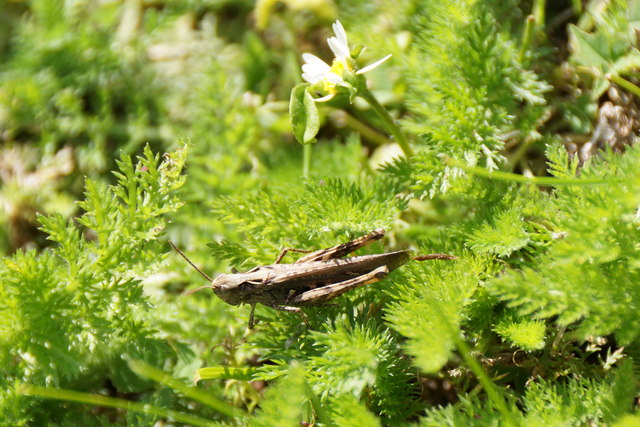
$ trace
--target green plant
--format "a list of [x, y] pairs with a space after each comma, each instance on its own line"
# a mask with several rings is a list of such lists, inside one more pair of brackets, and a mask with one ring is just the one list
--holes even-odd
[[[25, 217], [40, 228], [31, 234], [8, 231], [1, 235], [9, 253], [0, 263], [0, 424], [148, 425], [157, 422], [228, 425], [625, 425], [637, 422], [639, 339], [638, 332], [638, 225], [640, 149], [634, 146], [639, 115], [633, 87], [639, 79], [636, 55], [637, 1], [569, 3], [478, 0], [319, 3], [257, 2], [254, 26], [249, 2], [191, 1], [110, 3], [33, 1], [22, 4], [25, 19], [11, 27], [15, 38], [3, 45], [6, 61], [0, 71], [0, 118], [3, 159], [21, 159], [0, 165], [3, 220], [19, 229]], [[421, 253], [443, 252], [458, 255], [455, 261], [410, 262], [384, 280], [352, 291], [323, 306], [305, 308], [309, 328], [296, 315], [257, 307], [255, 330], [247, 330], [249, 306], [231, 306], [205, 291], [186, 296], [184, 291], [208, 284], [163, 243], [169, 237], [210, 276], [272, 263], [283, 247], [318, 250], [380, 228], [388, 230], [385, 239], [361, 250], [361, 254], [411, 247]], [[341, 85], [305, 85], [293, 90], [292, 132], [287, 95], [299, 81], [303, 51], [329, 58], [325, 41], [336, 12], [349, 31], [349, 41], [369, 45], [368, 53], [351, 48]], [[603, 105], [612, 104], [629, 125], [624, 141], [619, 126], [603, 127]], [[352, 60], [368, 63], [391, 52], [392, 60], [362, 78]], [[610, 129], [616, 152], [602, 150], [592, 141]], [[334, 94], [334, 99], [319, 108], [313, 98]], [[318, 139], [312, 151], [295, 142], [301, 139]], [[190, 138], [172, 151], [173, 134]], [[579, 155], [591, 141], [592, 156]], [[89, 175], [80, 193], [81, 174]]]
[[[130, 157], [123, 154], [118, 162], [120, 171], [116, 173], [118, 184], [110, 186], [89, 180], [86, 185], [85, 199], [80, 205], [84, 212], [77, 220], [67, 220], [61, 214], [40, 218], [42, 229], [56, 245], [53, 250], [20, 252], [3, 260], [0, 272], [2, 279], [2, 350], [0, 357], [4, 367], [1, 418], [14, 425], [28, 420], [19, 411], [35, 403], [17, 397], [15, 387], [21, 383], [63, 386], [73, 383], [88, 386], [94, 381], [109, 381], [131, 391], [145, 389], [145, 382], [134, 379], [122, 361], [123, 355], [142, 358], [160, 364], [177, 352], [155, 334], [151, 325], [143, 319], [150, 307], [139, 283], [159, 262], [157, 236], [163, 232], [166, 222], [164, 215], [177, 209], [182, 204], [174, 193], [185, 182], [181, 172], [186, 156], [186, 148], [176, 151], [161, 163], [147, 145], [144, 156], [135, 167]], [[102, 369], [109, 371], [109, 376], [95, 375]], [[42, 414], [30, 418], [34, 423]]]

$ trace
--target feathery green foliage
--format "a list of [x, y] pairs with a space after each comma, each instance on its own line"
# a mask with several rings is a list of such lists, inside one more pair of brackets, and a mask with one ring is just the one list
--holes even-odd
[[[273, 261], [282, 247], [308, 248], [310, 241], [317, 242], [321, 245], [330, 246], [335, 242], [335, 234], [329, 239], [321, 234], [323, 230], [332, 230], [336, 234], [352, 238], [377, 228], [389, 226], [397, 209], [396, 203], [381, 203], [385, 198], [384, 181], [378, 180], [360, 185], [333, 178], [299, 186], [293, 186], [281, 193], [260, 192], [233, 196], [222, 197], [214, 201], [214, 213], [226, 223], [235, 225], [243, 234], [242, 244], [226, 241], [210, 244], [214, 257], [230, 259], [235, 266], [244, 267], [248, 265]], [[322, 222], [323, 228], [312, 226]], [[264, 241], [264, 236], [269, 236], [268, 242]]]
[[460, 170], [443, 165], [442, 156], [457, 158], [471, 166], [480, 165], [491, 170], [501, 167], [505, 159], [502, 150], [508, 134], [514, 133], [529, 143], [540, 138], [537, 128], [547, 108], [544, 94], [551, 88], [518, 59], [518, 47], [514, 39], [508, 35], [509, 26], [499, 27], [490, 2], [452, 1], [448, 2], [425, 2], [424, 10], [416, 22], [416, 46], [406, 60], [408, 69], [407, 78], [413, 90], [407, 94], [407, 104], [413, 118], [405, 123], [407, 131], [418, 136], [425, 148], [411, 163], [411, 190], [419, 197], [432, 196], [455, 187], [464, 192], [469, 185], [460, 180]]
[[465, 306], [478, 284], [477, 280], [482, 264], [480, 260], [466, 257], [455, 265], [445, 265], [429, 264], [425, 266], [410, 265], [404, 268], [402, 276], [391, 290], [393, 302], [388, 309], [387, 319], [398, 332], [408, 338], [407, 351], [416, 358], [416, 364], [426, 372], [437, 372], [449, 360], [454, 344], [454, 337], [459, 331]]
[[504, 339], [510, 342], [517, 347], [527, 351], [538, 350], [544, 347], [544, 344], [546, 328], [543, 322], [527, 319], [515, 319], [511, 317], [502, 318], [495, 326], [494, 331]]
[[[151, 74], [137, 52], [124, 56], [113, 47], [114, 40], [110, 36], [111, 27], [117, 22], [118, 11], [113, 6], [103, 5], [91, 13], [88, 4], [77, 3], [75, 7], [65, 7], [61, 1], [46, 1], [36, 0], [30, 2], [30, 15], [15, 33], [16, 43], [9, 55], [10, 60], [0, 69], [0, 103], [3, 111], [0, 126], [3, 130], [3, 140], [9, 143], [29, 143], [38, 145], [43, 152], [51, 151], [63, 145], [77, 146], [77, 163], [82, 173], [94, 175], [98, 172], [106, 172], [114, 166], [111, 148], [115, 145], [128, 152], [137, 150], [147, 141], [159, 139], [158, 128], [162, 106], [157, 99], [158, 90], [154, 87]], [[136, 89], [143, 85], [148, 89], [143, 91]]]
[[9, 368], [5, 373], [2, 412], [5, 419], [17, 423], [20, 418], [12, 418], [6, 411], [16, 411], [10, 406], [26, 404], [11, 397], [15, 382], [55, 385], [63, 385], [73, 381], [87, 383], [94, 376], [92, 372], [100, 367], [111, 369], [111, 380], [131, 389], [139, 389], [142, 384], [126, 380], [117, 367], [120, 355], [127, 354], [159, 363], [174, 352], [166, 343], [154, 336], [153, 329], [144, 319], [144, 314], [150, 308], [139, 281], [159, 261], [157, 237], [166, 226], [165, 214], [175, 211], [182, 204], [174, 193], [185, 182], [181, 173], [186, 157], [186, 148], [169, 155], [162, 163], [147, 145], [143, 156], [135, 166], [130, 157], [122, 153], [119, 161], [118, 184], [110, 186], [89, 180], [86, 185], [86, 196], [81, 205], [84, 212], [76, 221], [69, 221], [58, 215], [40, 218], [42, 228], [56, 244], [55, 249], [38, 254], [34, 251], [20, 252], [3, 260], [0, 271], [4, 285], [2, 289], [2, 363]]
[[[607, 177], [611, 184], [581, 188], [575, 187], [557, 189], [549, 201], [549, 212], [554, 215], [544, 218], [553, 228], [557, 241], [529, 267], [506, 274], [491, 281], [489, 288], [523, 315], [534, 315], [539, 318], [556, 317], [559, 325], [569, 325], [579, 321], [577, 333], [581, 336], [615, 334], [623, 346], [637, 338], [637, 307], [635, 303], [640, 296], [635, 277], [637, 222], [635, 212], [640, 204], [640, 199], [636, 190], [640, 184], [636, 173], [640, 159], [640, 153], [635, 147], [622, 156], [608, 156], [580, 170], [583, 177]], [[562, 164], [569, 164], [566, 154], [552, 168], [560, 174], [569, 172]]]
[[[0, 4], [0, 106], [0, 244], [6, 255], [0, 262], [0, 425], [150, 425], [156, 423], [271, 426], [540, 425], [634, 425], [637, 421], [640, 289], [638, 245], [640, 149], [634, 146], [640, 126], [638, 39], [640, 1], [572, 2], [469, 0], [406, 0], [386, 2], [171, 0], [110, 2], [33, 0]], [[230, 306], [207, 290], [188, 295], [186, 291], [208, 283], [165, 244], [168, 238], [211, 277], [273, 263], [283, 247], [316, 250], [336, 245], [383, 227], [385, 238], [359, 250], [356, 256], [412, 248], [416, 255], [440, 252], [458, 256], [455, 260], [409, 261], [381, 281], [353, 290], [321, 306], [303, 308], [308, 325], [296, 314], [257, 305], [254, 330], [247, 329], [250, 306]], [[336, 53], [326, 41], [336, 17], [343, 23], [360, 66], [392, 53], [383, 67], [361, 75], [322, 68], [320, 78], [341, 78], [352, 86], [353, 102], [307, 103], [304, 112], [315, 112], [307, 125], [318, 142], [304, 147], [296, 142], [289, 114], [290, 91], [301, 82], [302, 52], [312, 53], [331, 65]], [[300, 255], [290, 252], [282, 262], [292, 262]]]

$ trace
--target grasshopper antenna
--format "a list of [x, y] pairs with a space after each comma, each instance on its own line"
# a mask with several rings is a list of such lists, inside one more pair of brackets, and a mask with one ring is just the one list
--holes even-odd
[[179, 253], [195, 270], [210, 282], [214, 280], [210, 277], [195, 265], [181, 250], [177, 248], [175, 244], [171, 241], [169, 239], [169, 243], [175, 251]]

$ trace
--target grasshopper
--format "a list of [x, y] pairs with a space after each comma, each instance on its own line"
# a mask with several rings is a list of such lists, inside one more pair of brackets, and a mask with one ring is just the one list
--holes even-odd
[[[190, 293], [206, 288], [211, 288], [220, 299], [231, 305], [250, 304], [249, 329], [253, 329], [255, 305], [259, 303], [278, 310], [298, 313], [308, 325], [307, 320], [300, 307], [304, 307], [321, 305], [344, 293], [362, 286], [382, 280], [393, 270], [413, 259], [419, 261], [436, 259], [449, 260], [456, 259], [455, 255], [435, 254], [413, 256], [411, 249], [379, 254], [345, 257], [358, 249], [382, 238], [385, 233], [385, 229], [379, 228], [370, 233], [345, 243], [314, 252], [290, 248], [283, 249], [274, 264], [256, 267], [244, 273], [220, 274], [214, 280], [196, 266], [170, 241], [171, 246], [197, 271], [211, 283], [189, 292]], [[308, 253], [293, 263], [281, 264], [280, 262], [288, 252]]]

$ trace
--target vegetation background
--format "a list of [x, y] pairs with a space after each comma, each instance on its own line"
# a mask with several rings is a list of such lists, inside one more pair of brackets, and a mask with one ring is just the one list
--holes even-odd
[[[400, 0], [187, 0], [0, 0], [0, 247], [5, 255], [0, 263], [0, 424], [5, 425], [292, 425], [374, 426], [379, 425], [638, 425], [640, 334], [640, 150], [634, 146], [640, 122], [638, 103], [640, 1]], [[456, 262], [409, 263], [380, 283], [344, 295], [332, 306], [307, 309], [309, 329], [295, 315], [257, 307], [258, 328], [247, 331], [249, 306], [230, 307], [207, 291], [184, 297], [183, 292], [206, 283], [166, 244], [170, 238], [211, 275], [271, 263], [282, 247], [323, 249], [378, 228], [388, 229], [387, 239], [361, 253], [412, 247], [424, 253], [445, 252], [459, 256]], [[362, 65], [392, 52], [392, 59], [366, 76], [372, 91], [398, 122], [416, 154], [402, 157], [383, 124], [365, 103], [320, 105], [321, 125], [307, 177], [303, 177], [303, 147], [293, 139], [287, 108], [291, 89], [300, 82], [301, 53], [310, 52], [328, 60], [327, 37], [336, 18], [345, 25], [352, 45], [366, 44]]]

